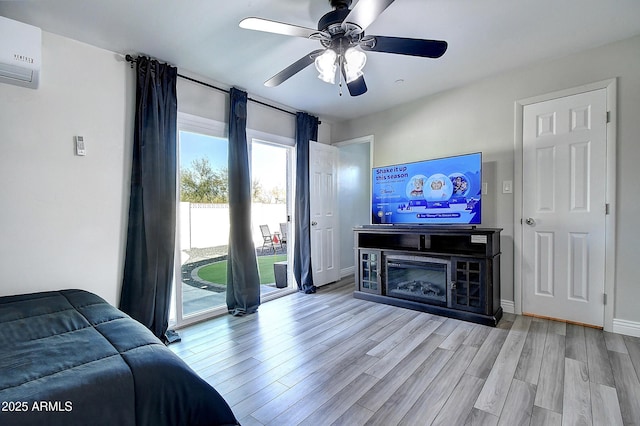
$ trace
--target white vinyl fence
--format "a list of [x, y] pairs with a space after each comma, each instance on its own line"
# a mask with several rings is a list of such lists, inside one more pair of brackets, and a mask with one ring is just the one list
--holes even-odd
[[[203, 248], [227, 245], [229, 236], [229, 204], [204, 204], [184, 202], [180, 202], [179, 225], [181, 250], [196, 248]], [[280, 232], [279, 223], [286, 222], [287, 216], [286, 204], [266, 204], [252, 203], [252, 226], [254, 245], [261, 247], [263, 241], [259, 225], [268, 225], [271, 233]]]

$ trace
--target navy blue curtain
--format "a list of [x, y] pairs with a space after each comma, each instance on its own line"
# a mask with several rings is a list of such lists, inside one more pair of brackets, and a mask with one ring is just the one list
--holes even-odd
[[294, 274], [299, 290], [308, 294], [317, 292], [313, 282], [311, 258], [310, 227], [310, 188], [309, 165], [309, 140], [317, 141], [319, 123], [318, 118], [299, 111], [296, 115], [296, 129], [295, 133], [297, 154], [296, 161], [296, 193], [295, 216]]
[[158, 337], [164, 341], [168, 325], [172, 281], [174, 274], [174, 260], [176, 217], [176, 144], [177, 106], [176, 90], [177, 68], [140, 56], [137, 60], [137, 73], [134, 140], [126, 253], [120, 303], [120, 309], [146, 326]]
[[247, 93], [232, 87], [230, 91], [229, 135], [228, 163], [230, 223], [227, 270], [227, 287], [226, 300], [229, 313], [238, 316], [253, 313], [257, 310], [260, 304], [260, 283], [255, 249], [252, 236], [251, 223], [251, 182], [246, 134], [247, 106]]

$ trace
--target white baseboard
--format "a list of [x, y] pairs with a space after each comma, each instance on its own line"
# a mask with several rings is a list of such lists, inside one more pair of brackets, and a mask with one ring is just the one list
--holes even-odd
[[[640, 322], [631, 321], [619, 319], [613, 319], [613, 325], [612, 332], [620, 334], [627, 335], [635, 337], [640, 337]], [[501, 305], [505, 313], [515, 313], [514, 305], [513, 301], [501, 299]]]
[[515, 313], [515, 308], [514, 301], [512, 301], [503, 299], [501, 300], [501, 304], [503, 311], [503, 312], [512, 314]]
[[351, 266], [340, 270], [340, 277], [343, 278], [344, 278], [350, 275], [354, 275], [355, 273], [355, 266]]
[[613, 327], [612, 331], [615, 333], [627, 335], [636, 337], [640, 337], [640, 322], [629, 321], [625, 320], [617, 319], [613, 318]]

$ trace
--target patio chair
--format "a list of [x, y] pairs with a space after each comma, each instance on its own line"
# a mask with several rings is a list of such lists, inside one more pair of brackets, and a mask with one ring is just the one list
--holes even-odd
[[284, 251], [284, 246], [286, 246], [287, 242], [287, 229], [288, 225], [285, 221], [285, 223], [281, 223], [279, 224], [280, 228], [280, 244]]
[[272, 249], [275, 255], [276, 249], [275, 244], [278, 244], [274, 241], [274, 237], [271, 233], [268, 225], [259, 225], [260, 229], [263, 239], [263, 245], [261, 249], [261, 253], [264, 253], [265, 248], [269, 249], [270, 252]]

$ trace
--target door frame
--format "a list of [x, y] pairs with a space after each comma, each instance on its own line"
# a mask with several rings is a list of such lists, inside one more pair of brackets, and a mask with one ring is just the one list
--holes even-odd
[[[374, 147], [374, 135], [364, 136], [331, 144], [339, 149], [338, 168], [338, 179], [340, 183], [341, 168], [340, 153], [341, 148], [352, 145], [361, 144], [369, 144], [369, 166], [368, 170], [365, 170], [369, 188], [368, 198], [369, 198], [368, 204], [364, 207], [367, 213], [368, 221], [362, 225], [370, 224], [371, 221], [370, 216], [371, 214], [370, 209], [372, 200], [371, 187], [372, 178], [371, 174], [373, 165]], [[350, 275], [354, 275], [357, 263], [354, 255], [354, 265], [344, 268], [341, 267], [340, 273], [342, 278]], [[340, 230], [341, 233], [348, 232], [351, 234], [353, 233], [352, 227], [344, 228], [344, 219], [341, 215]], [[353, 243], [350, 243], [348, 249], [353, 251]], [[341, 254], [343, 248], [347, 250], [347, 247], [341, 247]]]
[[247, 129], [247, 142], [249, 146], [249, 156], [251, 161], [253, 142], [279, 147], [286, 150], [287, 154], [287, 182], [286, 195], [287, 215], [289, 231], [286, 249], [287, 259], [292, 260], [287, 262], [287, 287], [261, 295], [261, 303], [270, 301], [297, 292], [297, 288], [293, 271], [293, 259], [295, 235], [294, 216], [294, 207], [296, 173], [295, 158], [296, 154], [295, 139], [283, 136], [275, 135], [250, 129]]
[[607, 298], [604, 308], [604, 331], [613, 331], [614, 309], [615, 305], [616, 209], [616, 191], [617, 101], [617, 80], [614, 78], [515, 101], [514, 164], [514, 181], [517, 189], [514, 193], [514, 310], [516, 314], [522, 314], [522, 273], [523, 215], [523, 128], [524, 106], [601, 89], [606, 89], [607, 104], [606, 108], [609, 115], [606, 132], [606, 151], [607, 155], [606, 164], [606, 188], [605, 201], [608, 206], [608, 212], [605, 216], [605, 283], [604, 287]]

